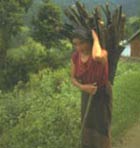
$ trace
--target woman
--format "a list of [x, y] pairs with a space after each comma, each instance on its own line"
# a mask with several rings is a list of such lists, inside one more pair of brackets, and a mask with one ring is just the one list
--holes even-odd
[[76, 51], [72, 54], [71, 63], [71, 78], [73, 85], [77, 87], [82, 91], [81, 102], [81, 122], [83, 122], [83, 119], [86, 111], [87, 105], [89, 98], [90, 95], [92, 95], [92, 100], [90, 108], [84, 125], [84, 129], [82, 133], [82, 148], [111, 148], [111, 138], [110, 131], [111, 133], [110, 127], [111, 121], [112, 99], [111, 86], [108, 80], [108, 68], [107, 51], [101, 48], [96, 32], [94, 30], [90, 31], [87, 30], [82, 28], [83, 29], [78, 29], [74, 31], [72, 38], [72, 42], [74, 47]]

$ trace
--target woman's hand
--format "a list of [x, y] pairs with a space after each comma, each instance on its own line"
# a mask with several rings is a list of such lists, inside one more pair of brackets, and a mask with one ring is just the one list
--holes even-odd
[[106, 50], [104, 49], [102, 49], [101, 54], [101, 56], [96, 56], [95, 55], [94, 60], [98, 61], [102, 63], [105, 63], [107, 60], [108, 54]]
[[91, 95], [95, 95], [95, 94], [97, 90], [97, 86], [92, 84], [84, 84], [82, 85], [81, 86], [81, 90], [82, 90], [90, 94]]
[[101, 51], [102, 51], [101, 47], [97, 33], [93, 30], [92, 31], [92, 37], [94, 41], [93, 44], [92, 50], [92, 54], [93, 58], [97, 58], [96, 57], [100, 58], [102, 56]]

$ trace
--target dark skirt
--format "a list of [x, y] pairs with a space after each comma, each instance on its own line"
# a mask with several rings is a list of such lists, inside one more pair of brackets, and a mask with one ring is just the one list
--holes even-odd
[[[82, 148], [111, 148], [111, 125], [112, 107], [112, 88], [110, 83], [108, 82], [106, 85], [98, 89], [95, 95], [93, 97], [92, 95], [92, 100], [90, 108], [85, 122], [84, 129], [82, 135]], [[85, 113], [89, 97], [89, 94], [85, 92], [82, 92], [81, 109], [81, 120], [83, 123], [83, 120]]]

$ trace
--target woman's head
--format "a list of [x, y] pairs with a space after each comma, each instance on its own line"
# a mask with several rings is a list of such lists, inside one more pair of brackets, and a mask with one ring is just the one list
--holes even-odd
[[93, 40], [91, 30], [88, 30], [84, 28], [77, 28], [79, 29], [75, 29], [73, 32], [72, 37], [72, 42], [74, 46], [75, 49], [82, 52], [86, 51], [85, 52], [89, 50], [91, 50], [93, 44]]

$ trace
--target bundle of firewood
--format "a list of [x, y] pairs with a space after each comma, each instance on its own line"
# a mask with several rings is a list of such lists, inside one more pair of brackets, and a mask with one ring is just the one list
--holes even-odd
[[109, 3], [107, 3], [103, 6], [104, 5], [95, 6], [97, 7], [93, 8], [92, 12], [88, 12], [84, 4], [78, 1], [73, 5], [69, 6], [65, 11], [65, 15], [66, 15], [69, 21], [64, 25], [65, 34], [70, 37], [72, 33], [72, 30], [75, 28], [81, 27], [81, 26], [91, 30], [92, 29], [94, 29], [98, 35], [102, 48], [108, 50], [109, 71], [109, 79], [112, 83], [113, 85], [113, 82], [116, 70], [118, 61], [121, 53], [123, 51], [124, 47], [119, 46], [120, 40], [121, 42], [124, 38], [125, 24], [125, 16], [122, 11], [122, 6], [120, 5], [121, 6], [116, 5], [113, 10], [111, 6]]
[[108, 49], [108, 50], [113, 49], [118, 49], [118, 44], [124, 37], [125, 16], [122, 12], [122, 6], [116, 6], [116, 7], [111, 13], [108, 2], [105, 6], [100, 5], [94, 8], [92, 13], [89, 13], [86, 9], [85, 5], [83, 4], [78, 1], [74, 4], [76, 5], [69, 6], [65, 11], [65, 15], [69, 18], [70, 23], [65, 24], [66, 29], [70, 31], [69, 33], [71, 32], [74, 27], [82, 26], [83, 27], [91, 29], [95, 29], [98, 34], [102, 47]]

